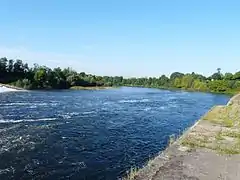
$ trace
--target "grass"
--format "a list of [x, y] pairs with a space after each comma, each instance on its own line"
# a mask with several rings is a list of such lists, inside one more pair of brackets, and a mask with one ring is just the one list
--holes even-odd
[[215, 107], [201, 119], [206, 120], [212, 123], [221, 125], [225, 127], [232, 127], [236, 126], [240, 127], [240, 109], [238, 105], [232, 105], [228, 106], [217, 106]]
[[138, 173], [138, 168], [131, 168], [129, 172], [128, 172], [126, 177], [123, 178], [123, 180], [134, 180]]
[[227, 131], [219, 133], [223, 136], [226, 136], [239, 139], [240, 141], [240, 132], [232, 131]]
[[184, 146], [191, 147], [189, 148], [194, 149], [198, 147], [207, 147], [207, 145], [209, 142], [207, 138], [208, 137], [203, 136], [205, 137], [198, 136], [200, 137], [195, 137], [187, 136], [186, 138], [182, 139], [181, 144]]
[[174, 135], [170, 135], [169, 138], [169, 146], [173, 144], [176, 140], [177, 139], [175, 135], [173, 134]]
[[[186, 137], [181, 140], [181, 145], [194, 149], [199, 148], [205, 148], [210, 149], [216, 151], [221, 154], [240, 154], [240, 108], [239, 103], [240, 99], [233, 99], [237, 101], [235, 103], [231, 103], [227, 106], [217, 106], [213, 108], [202, 118], [203, 122], [202, 122], [202, 126], [196, 127], [193, 131], [189, 132]], [[205, 120], [211, 123], [203, 123]], [[201, 120], [200, 123], [201, 124]]]
[[215, 137], [216, 140], [219, 141], [225, 140], [226, 139], [222, 136], [221, 132], [218, 132]]
[[198, 134], [189, 134], [188, 136], [181, 140], [181, 145], [188, 147], [191, 149], [204, 148], [216, 151], [220, 154], [227, 154], [231, 155], [236, 154], [240, 154], [240, 131], [235, 131], [234, 132], [232, 128], [227, 128], [222, 131], [215, 132], [215, 134], [211, 135]]
[[205, 141], [201, 139], [197, 138], [189, 139], [184, 139], [181, 143], [181, 145], [186, 146], [192, 149], [203, 148], [204, 148], [216, 151], [217, 152], [220, 154], [227, 154], [231, 155], [236, 154], [240, 154], [240, 143], [239, 139], [235, 141], [236, 142], [232, 145], [225, 144], [220, 141], [222, 141], [226, 139], [220, 135], [217, 135], [217, 136], [214, 142]]
[[229, 155], [240, 154], [240, 153], [239, 149], [235, 149], [234, 147], [230, 148], [221, 148], [220, 146], [212, 150], [216, 150], [219, 154], [228, 154]]

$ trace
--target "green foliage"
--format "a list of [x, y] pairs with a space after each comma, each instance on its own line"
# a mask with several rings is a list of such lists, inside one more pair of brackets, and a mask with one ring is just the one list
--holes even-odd
[[222, 78], [221, 74], [219, 73], [214, 73], [213, 75], [208, 78], [211, 80], [221, 80]]
[[[234, 93], [238, 91], [240, 91], [240, 80], [234, 80], [233, 76], [238, 77], [238, 72], [234, 75], [230, 73], [226, 73], [224, 77], [220, 72], [220, 68], [217, 69], [218, 72], [213, 74], [213, 75], [208, 78], [202, 75], [194, 73], [194, 72], [190, 74], [185, 74], [177, 72], [174, 72], [169, 78], [164, 75], [163, 75], [158, 78], [135, 78], [123, 79], [122, 81], [122, 85], [129, 86], [135, 86], [148, 87], [174, 89], [174, 88], [178, 89], [182, 89], [200, 91], [206, 92], [227, 93]], [[113, 83], [113, 85], [117, 85], [115, 84]]]
[[171, 79], [181, 78], [185, 75], [184, 74], [179, 72], [175, 72], [171, 74], [170, 79], [173, 80]]
[[194, 80], [195, 79], [191, 76], [193, 75], [184, 75], [182, 78], [181, 82], [181, 86], [186, 89], [192, 88]]
[[227, 81], [219, 80], [213, 80], [215, 81], [210, 81], [208, 84], [209, 89], [215, 92], [224, 92], [228, 90], [228, 85]]
[[193, 83], [193, 84], [192, 88], [198, 91], [208, 91], [208, 88], [206, 83], [199, 80], [200, 79], [195, 79]]
[[233, 74], [233, 80], [240, 80], [240, 71], [236, 73], [235, 74], [234, 76]]
[[226, 73], [224, 77], [224, 80], [233, 80], [233, 74], [231, 73]]
[[174, 79], [174, 84], [173, 82], [174, 87], [179, 88], [181, 88], [182, 87], [181, 78], [178, 78], [178, 77]]
[[16, 86], [28, 89], [67, 89], [74, 86], [89, 87], [112, 86], [126, 86], [149, 87], [157, 88], [176, 89], [182, 89], [200, 91], [207, 91], [221, 93], [231, 93], [235, 92], [240, 91], [240, 71], [234, 74], [230, 73], [227, 73], [224, 75], [221, 74], [221, 69], [217, 67], [217, 72], [212, 75], [208, 78], [202, 75], [193, 72], [190, 74], [184, 74], [179, 72], [175, 72], [170, 75], [170, 78], [162, 74], [159, 78], [154, 77], [128, 78], [124, 78], [121, 76], [117, 76], [113, 77], [109, 76], [97, 76], [83, 72], [78, 73], [72, 69], [68, 68], [62, 69], [58, 67], [58, 68], [51, 69], [45, 66], [40, 66], [36, 64], [31, 68], [28, 67], [28, 64], [24, 64], [22, 60], [15, 60], [4, 58], [0, 58], [0, 82], [5, 83], [10, 83]]
[[[66, 89], [72, 86], [92, 87], [99, 86], [113, 85], [113, 83], [121, 85], [120, 81], [122, 82], [123, 77], [119, 77], [110, 80], [112, 81], [110, 82], [102, 77], [98, 76], [98, 77], [90, 74], [88, 75], [83, 72], [78, 73], [70, 68], [66, 68], [62, 70], [61, 68], [57, 68], [51, 69], [45, 66], [40, 66], [35, 63], [33, 68], [29, 68], [27, 64], [25, 64], [20, 60], [16, 60], [14, 63], [14, 60], [7, 60], [7, 58], [0, 58], [0, 82], [5, 83], [9, 83], [13, 85], [27, 89]], [[110, 77], [105, 77], [108, 79]]]

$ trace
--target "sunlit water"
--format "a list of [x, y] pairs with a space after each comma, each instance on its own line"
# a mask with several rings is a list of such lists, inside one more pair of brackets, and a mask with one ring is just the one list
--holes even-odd
[[228, 96], [203, 93], [198, 93], [139, 88], [121, 88], [117, 89], [96, 91], [50, 91], [18, 92], [0, 93], [0, 179], [47, 179], [51, 180], [56, 179], [85, 179], [90, 180], [107, 179], [111, 180], [117, 179], [122, 176], [132, 167], [137, 166], [141, 167], [150, 158], [154, 157], [167, 146], [169, 136], [173, 134], [179, 135], [184, 130], [190, 126], [214, 105], [219, 104], [226, 104], [229, 99]]

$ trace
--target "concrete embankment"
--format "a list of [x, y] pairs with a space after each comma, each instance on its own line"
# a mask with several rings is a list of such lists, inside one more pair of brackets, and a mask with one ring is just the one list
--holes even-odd
[[240, 95], [235, 95], [226, 106], [215, 106], [194, 125], [157, 157], [149, 162], [145, 167], [130, 175], [128, 179], [143, 180], [240, 180]]
[[24, 89], [9, 85], [0, 83], [0, 93], [2, 92], [17, 91], [21, 91], [19, 90], [23, 91]]

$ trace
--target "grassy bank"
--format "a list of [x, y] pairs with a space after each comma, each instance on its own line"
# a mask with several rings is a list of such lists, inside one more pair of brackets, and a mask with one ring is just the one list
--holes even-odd
[[182, 145], [190, 148], [191, 149], [201, 148], [205, 148], [216, 151], [217, 153], [226, 154], [240, 154], [240, 108], [239, 104], [233, 103], [227, 106], [217, 106], [215, 107], [203, 117], [201, 121], [199, 126], [192, 132], [187, 135], [181, 142]]

